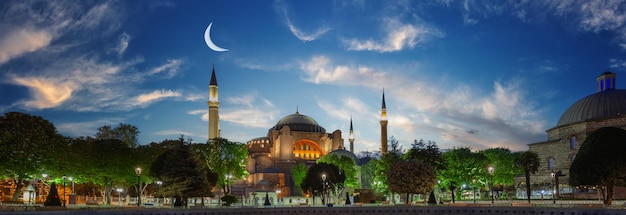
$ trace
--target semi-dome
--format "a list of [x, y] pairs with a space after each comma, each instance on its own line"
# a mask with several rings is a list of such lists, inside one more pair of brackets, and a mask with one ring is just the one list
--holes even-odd
[[622, 89], [611, 89], [598, 92], [581, 99], [568, 108], [559, 119], [557, 127], [590, 120], [595, 120], [616, 117], [620, 116], [622, 114], [626, 114], [626, 90]]
[[296, 113], [284, 117], [278, 121], [276, 125], [269, 130], [280, 130], [284, 126], [289, 126], [290, 130], [293, 131], [311, 132], [326, 133], [326, 130], [322, 127], [312, 118], [308, 116], [296, 112]]

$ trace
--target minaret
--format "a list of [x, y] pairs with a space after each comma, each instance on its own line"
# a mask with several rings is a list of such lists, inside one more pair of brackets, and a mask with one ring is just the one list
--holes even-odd
[[213, 68], [209, 88], [209, 95], [208, 106], [209, 110], [208, 117], [209, 124], [208, 128], [209, 132], [209, 137], [208, 135], [209, 141], [220, 137], [219, 122], [219, 108], [218, 91], [218, 87], [214, 67]]
[[383, 91], [382, 102], [381, 117], [380, 121], [381, 127], [381, 151], [382, 155], [385, 155], [387, 152], [387, 125], [388, 123], [386, 111], [386, 106], [385, 102], [384, 89]]
[[354, 153], [354, 134], [353, 129], [352, 118], [351, 116], [350, 123], [350, 131], [349, 136], [350, 148], [350, 152]]

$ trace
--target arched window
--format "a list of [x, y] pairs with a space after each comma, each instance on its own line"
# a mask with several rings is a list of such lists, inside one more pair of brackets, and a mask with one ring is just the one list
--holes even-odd
[[555, 166], [555, 162], [553, 158], [549, 158], [548, 161], [548, 168], [549, 170], [553, 170]]
[[577, 144], [576, 136], [571, 136], [569, 140], [570, 148], [572, 150], [576, 150]]

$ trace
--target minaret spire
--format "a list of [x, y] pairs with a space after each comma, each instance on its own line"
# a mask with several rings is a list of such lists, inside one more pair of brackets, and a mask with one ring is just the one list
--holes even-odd
[[350, 152], [354, 153], [354, 135], [353, 128], [352, 117], [351, 115], [350, 122], [350, 131], [349, 136], [350, 148]]
[[208, 127], [209, 132], [208, 136], [209, 140], [220, 138], [219, 118], [219, 108], [218, 89], [216, 77], [215, 73], [214, 64], [213, 66], [210, 83], [209, 88], [209, 98], [208, 102], [209, 114], [209, 129]]
[[381, 127], [381, 151], [382, 155], [385, 155], [387, 152], [387, 125], [388, 123], [386, 111], [386, 106], [384, 92], [384, 88], [383, 91], [382, 100], [381, 117], [380, 121]]

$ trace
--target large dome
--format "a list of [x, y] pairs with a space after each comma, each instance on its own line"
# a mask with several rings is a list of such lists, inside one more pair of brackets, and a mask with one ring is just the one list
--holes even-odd
[[612, 89], [595, 93], [581, 99], [568, 108], [559, 119], [557, 127], [590, 120], [595, 120], [616, 117], [620, 116], [622, 114], [626, 114], [626, 90], [620, 89]]
[[322, 127], [312, 118], [308, 116], [300, 114], [299, 112], [295, 112], [297, 113], [286, 116], [279, 120], [275, 126], [269, 130], [280, 130], [284, 126], [289, 126], [290, 130], [292, 131], [315, 132], [322, 133], [326, 133], [326, 130]]

